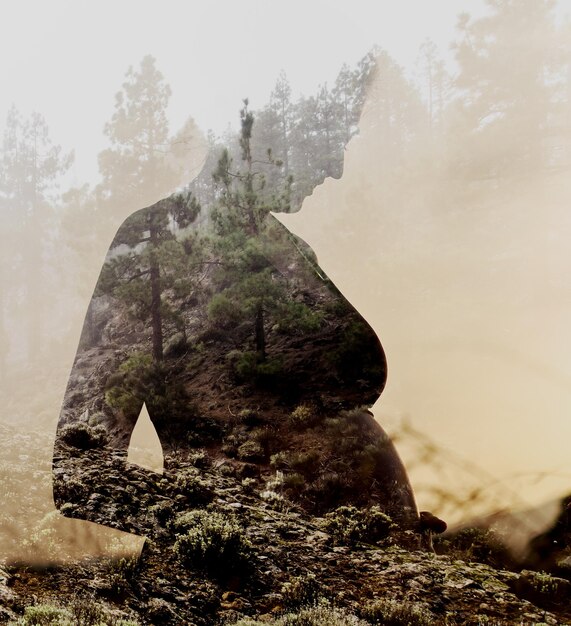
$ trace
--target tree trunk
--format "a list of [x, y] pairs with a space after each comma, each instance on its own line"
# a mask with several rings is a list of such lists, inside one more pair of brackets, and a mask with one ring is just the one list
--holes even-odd
[[266, 358], [266, 341], [264, 323], [264, 319], [263, 308], [261, 304], [259, 304], [256, 311], [255, 326], [255, 330], [256, 350], [260, 361], [264, 362]]
[[150, 244], [151, 248], [150, 259], [151, 304], [152, 332], [152, 343], [153, 357], [154, 361], [159, 362], [163, 360], [163, 342], [162, 325], [160, 268], [156, 255], [156, 251], [158, 244], [157, 230], [156, 226], [153, 222], [153, 218], [151, 215], [150, 234]]

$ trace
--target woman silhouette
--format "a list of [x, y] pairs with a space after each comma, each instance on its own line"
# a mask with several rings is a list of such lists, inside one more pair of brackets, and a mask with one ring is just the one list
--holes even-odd
[[217, 191], [212, 206], [200, 208], [193, 195], [175, 195], [131, 215], [121, 226], [109, 250], [87, 314], [60, 415], [54, 455], [54, 500], [62, 514], [145, 535], [156, 531], [155, 517], [149, 514], [168, 498], [182, 497], [179, 472], [168, 468], [163, 476], [126, 462], [129, 442], [143, 405], [147, 408], [167, 459], [175, 451], [180, 459], [198, 449], [236, 476], [254, 478], [261, 491], [266, 481], [277, 474], [284, 494], [311, 512], [323, 513], [342, 504], [377, 505], [404, 526], [412, 524], [418, 515], [405, 470], [389, 438], [367, 410], [378, 398], [386, 382], [386, 361], [380, 342], [369, 325], [338, 291], [319, 266], [310, 248], [278, 222], [269, 211], [288, 208], [290, 180], [278, 194], [264, 184], [266, 179], [255, 167], [250, 147], [254, 117], [244, 107], [241, 138], [242, 168], [238, 170], [225, 150], [213, 174]]

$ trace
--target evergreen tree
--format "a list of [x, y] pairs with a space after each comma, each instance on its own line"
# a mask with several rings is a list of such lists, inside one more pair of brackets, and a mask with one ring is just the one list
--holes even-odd
[[228, 150], [223, 151], [213, 176], [220, 189], [220, 198], [213, 212], [213, 221], [216, 234], [215, 249], [219, 257], [221, 269], [215, 279], [219, 289], [209, 305], [209, 312], [218, 323], [235, 326], [244, 320], [249, 320], [250, 331], [254, 338], [256, 357], [261, 364], [266, 360], [267, 350], [266, 326], [268, 317], [287, 301], [287, 294], [284, 284], [275, 278], [276, 269], [272, 259], [279, 255], [278, 244], [270, 235], [271, 226], [267, 219], [271, 210], [281, 211], [288, 210], [291, 179], [280, 189], [267, 190], [265, 174], [254, 168], [251, 145], [254, 116], [248, 109], [248, 102], [246, 99], [241, 114], [241, 127], [240, 144], [244, 169], [234, 169]]
[[[73, 159], [73, 153], [63, 155], [60, 146], [53, 144], [46, 121], [40, 114], [34, 113], [27, 119], [22, 118], [16, 109], [12, 106], [7, 117], [0, 159], [0, 194], [3, 208], [2, 215], [4, 232], [12, 235], [5, 237], [3, 248], [3, 268], [12, 267], [11, 271], [1, 278], [4, 294], [10, 284], [15, 290], [24, 285], [26, 304], [23, 320], [27, 327], [26, 332], [27, 351], [30, 358], [41, 345], [41, 306], [38, 306], [49, 275], [49, 240], [55, 218], [53, 208], [59, 179], [69, 168]], [[24, 244], [15, 249], [11, 247], [16, 238]]]
[[475, 20], [464, 14], [460, 16], [458, 24], [461, 37], [456, 46], [456, 56], [460, 69], [456, 82], [459, 93], [456, 124], [453, 130], [458, 140], [458, 162], [463, 171], [470, 171], [472, 176], [483, 179], [530, 172], [545, 164], [544, 138], [550, 123], [552, 104], [558, 81], [561, 77], [556, 61], [559, 54], [554, 15], [555, 0], [486, 0], [491, 12], [485, 17]]
[[[174, 137], [170, 135], [167, 112], [171, 91], [162, 74], [156, 67], [154, 58], [149, 55], [143, 58], [138, 71], [130, 68], [120, 91], [116, 94], [115, 111], [110, 121], [105, 126], [105, 132], [112, 145], [99, 154], [99, 169], [103, 179], [97, 190], [98, 205], [107, 217], [124, 217], [144, 206], [148, 206], [168, 196], [186, 181], [181, 173], [181, 165], [193, 149], [198, 133], [191, 119]], [[110, 224], [114, 231], [114, 224]]]
[[[131, 216], [120, 228], [111, 246], [111, 253], [105, 264], [98, 286], [99, 294], [110, 293], [122, 299], [130, 306], [135, 306], [138, 316], [145, 320], [150, 317], [152, 330], [152, 354], [155, 362], [163, 361], [163, 314], [164, 306], [161, 296], [164, 289], [171, 286], [180, 273], [185, 274], [188, 270], [188, 264], [185, 259], [193, 249], [189, 238], [177, 240], [173, 228], [187, 228], [196, 218], [201, 208], [192, 194], [177, 194]], [[118, 250], [119, 246], [128, 247], [127, 254]]]

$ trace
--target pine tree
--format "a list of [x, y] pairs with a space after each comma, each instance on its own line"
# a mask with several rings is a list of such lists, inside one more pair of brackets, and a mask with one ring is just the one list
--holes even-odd
[[[104, 266], [98, 286], [99, 295], [109, 293], [124, 300], [125, 303], [136, 308], [139, 317], [143, 319], [150, 318], [152, 331], [152, 353], [154, 361], [158, 363], [163, 360], [163, 324], [164, 304], [161, 297], [164, 289], [172, 284], [179, 274], [184, 272], [188, 269], [185, 258], [191, 245], [188, 239], [176, 239], [174, 228], [187, 228], [196, 218], [200, 210], [200, 206], [192, 194], [176, 194], [149, 208], [141, 210], [126, 220], [118, 232], [111, 246], [111, 252]], [[117, 251], [120, 246], [128, 247], [128, 253]]]
[[227, 150], [223, 151], [213, 176], [220, 189], [219, 201], [212, 214], [216, 233], [215, 246], [222, 268], [217, 278], [219, 291], [213, 298], [209, 308], [211, 315], [221, 321], [228, 311], [232, 311], [233, 323], [242, 319], [250, 319], [257, 360], [262, 363], [266, 360], [267, 352], [266, 325], [267, 317], [288, 299], [285, 288], [274, 276], [276, 270], [271, 261], [278, 251], [273, 247], [278, 245], [268, 235], [270, 227], [267, 218], [271, 210], [283, 211], [288, 209], [291, 177], [282, 189], [266, 190], [266, 180], [264, 174], [254, 168], [251, 145], [254, 116], [248, 109], [248, 103], [246, 99], [241, 114], [241, 127], [240, 144], [244, 169], [234, 169], [232, 160]]
[[555, 1], [551, 0], [486, 0], [492, 12], [482, 18], [473, 21], [467, 13], [460, 16], [458, 24], [460, 39], [456, 46], [456, 57], [460, 70], [456, 80], [459, 96], [456, 102], [457, 116], [454, 132], [458, 141], [460, 171], [469, 172], [474, 178], [484, 179], [532, 172], [546, 163], [543, 141], [550, 123], [554, 95], [560, 75], [557, 64], [559, 53], [554, 14]]
[[10, 282], [25, 286], [27, 304], [24, 319], [27, 324], [27, 349], [29, 358], [40, 348], [41, 326], [41, 309], [38, 305], [48, 277], [48, 259], [50, 224], [54, 220], [53, 204], [56, 198], [58, 180], [69, 168], [73, 160], [73, 153], [63, 154], [60, 146], [53, 144], [46, 121], [40, 114], [34, 113], [27, 119], [22, 118], [16, 109], [12, 106], [7, 117], [0, 160], [0, 194], [3, 206], [3, 227], [13, 232], [24, 245], [10, 251], [14, 237], [5, 237], [3, 252], [10, 256], [2, 264], [3, 268], [11, 266], [10, 276], [4, 276], [2, 281], [3, 291]]
[[[156, 68], [155, 59], [149, 55], [143, 58], [138, 70], [129, 68], [121, 90], [116, 94], [115, 111], [111, 119], [105, 126], [105, 132], [112, 145], [99, 154], [99, 169], [103, 180], [96, 190], [99, 210], [103, 212], [109, 221], [115, 222], [117, 217], [124, 217], [144, 206], [149, 206], [168, 196], [183, 183], [187, 182], [181, 174], [181, 165], [194, 148], [198, 132], [191, 118], [176, 136], [171, 136], [167, 118], [167, 111], [171, 90], [160, 71]], [[115, 223], [108, 225], [115, 231]]]

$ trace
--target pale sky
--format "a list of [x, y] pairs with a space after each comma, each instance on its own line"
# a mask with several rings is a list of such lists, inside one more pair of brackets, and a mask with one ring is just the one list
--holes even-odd
[[429, 3], [419, 0], [351, 0], [289, 0], [283, 3], [272, 0], [163, 1], [149, 0], [90, 0], [24, 0], [5, 2], [0, 2], [0, 73], [3, 83], [0, 93], [0, 129], [12, 103], [26, 115], [35, 109], [45, 116], [54, 141], [77, 154], [72, 176], [77, 183], [97, 178], [96, 154], [107, 144], [101, 130], [113, 111], [114, 95], [119, 89], [129, 65], [138, 65], [143, 56], [151, 53], [172, 89], [170, 116], [173, 131], [191, 114], [203, 130], [211, 128], [220, 133], [230, 123], [235, 124], [242, 99], [248, 96], [254, 109], [266, 103], [281, 69], [286, 72], [296, 95], [313, 93], [321, 82], [332, 82], [343, 63], [353, 65], [376, 44], [384, 48], [402, 65], [412, 70], [421, 43], [427, 36], [434, 40], [445, 55], [455, 35], [456, 15], [464, 10], [475, 16], [484, 13], [483, 0], [435, 0]]

